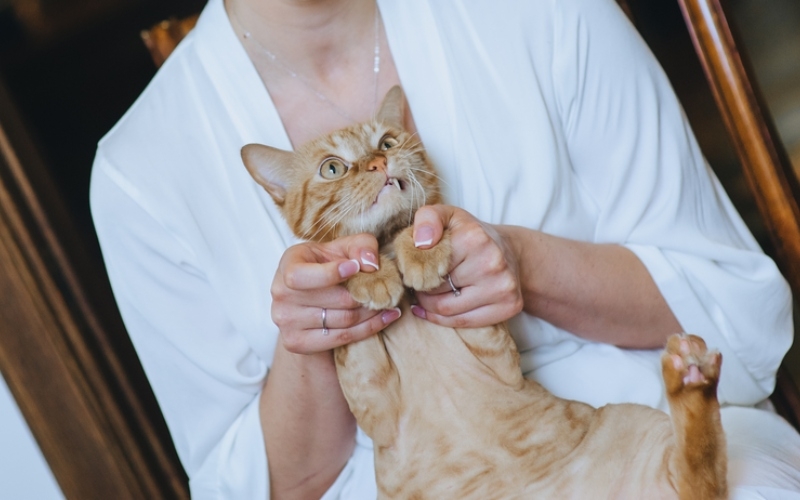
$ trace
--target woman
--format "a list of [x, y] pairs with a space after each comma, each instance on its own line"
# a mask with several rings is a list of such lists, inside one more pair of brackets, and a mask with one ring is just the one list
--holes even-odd
[[478, 326], [510, 319], [526, 373], [558, 395], [595, 404], [630, 401], [665, 409], [657, 352], [669, 333], [685, 330], [700, 334], [725, 357], [719, 393], [728, 434], [732, 491], [743, 497], [787, 498], [800, 488], [800, 439], [783, 421], [766, 411], [751, 409], [771, 394], [776, 370], [791, 341], [791, 299], [786, 285], [772, 262], [762, 254], [707, 167], [662, 71], [612, 0], [540, 0], [499, 4], [488, 0], [468, 2], [336, 0], [211, 0], [194, 30], [176, 50], [132, 109], [100, 143], [92, 178], [92, 209], [116, 298], [132, 338], [161, 405], [196, 498], [369, 498], [375, 496], [370, 441], [359, 433], [338, 387], [330, 349], [374, 334], [396, 318], [396, 312], [361, 310], [339, 284], [355, 272], [370, 272], [377, 246], [373, 238], [361, 235], [321, 245], [295, 242], [268, 196], [250, 178], [239, 159], [239, 147], [252, 141], [288, 149], [320, 134], [369, 118], [381, 96], [400, 82], [409, 100], [408, 126], [417, 131], [442, 176], [449, 205], [421, 209], [415, 220], [415, 239], [422, 245], [434, 245], [445, 225], [452, 229], [456, 250], [450, 275], [463, 292], [456, 298], [449, 287], [421, 296], [414, 313], [443, 325]]

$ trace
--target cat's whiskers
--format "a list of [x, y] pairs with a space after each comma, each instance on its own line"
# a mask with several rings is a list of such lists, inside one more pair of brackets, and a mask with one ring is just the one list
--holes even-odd
[[417, 142], [411, 144], [405, 143], [398, 147], [398, 150], [403, 152], [403, 157], [407, 157], [411, 155], [420, 154], [424, 152], [424, 148], [421, 142], [417, 140]]
[[[345, 210], [338, 212], [336, 218], [330, 218], [322, 217], [311, 225], [305, 233], [307, 235], [304, 239], [315, 241], [319, 239], [324, 239], [331, 231], [335, 231], [336, 225], [349, 215], [349, 214], [355, 207], [346, 207]], [[333, 212], [341, 206], [341, 201], [334, 205], [330, 211]], [[316, 227], [317, 227], [316, 231], [309, 235], [309, 233]], [[327, 228], [326, 232], [320, 236], [320, 233]]]
[[362, 200], [362, 208], [360, 211], [359, 217], [360, 221], [360, 232], [364, 233], [364, 216], [365, 210], [363, 206], [364, 204]]
[[[407, 137], [403, 138], [403, 141], [396, 147], [399, 149], [413, 148], [417, 148], [421, 146], [421, 140], [417, 136], [417, 134], [412, 134]], [[415, 142], [411, 142], [413, 139]]]
[[449, 186], [449, 182], [448, 184], [442, 177], [431, 171], [427, 169], [423, 168], [407, 167], [412, 171], [417, 172], [421, 172], [427, 175], [429, 175], [435, 178], [441, 184]]
[[[325, 230], [328, 226], [328, 221], [319, 221], [310, 228], [304, 232], [303, 239], [310, 241], [319, 241], [318, 236], [321, 231]], [[312, 234], [311, 231], [315, 226], [319, 226]]]
[[415, 150], [412, 150], [405, 152], [402, 154], [398, 154], [395, 159], [402, 160], [406, 160], [410, 157], [412, 157], [418, 153], [419, 152]]
[[[313, 240], [315, 236], [319, 233], [320, 230], [324, 229], [328, 221], [324, 218], [320, 218], [311, 224], [308, 228], [303, 231], [303, 238], [307, 240]], [[321, 226], [313, 233], [310, 232], [318, 226]]]
[[[335, 220], [324, 221], [324, 224], [312, 235], [311, 239], [315, 241], [324, 241], [327, 236], [333, 232], [335, 233], [336, 228], [337, 224], [341, 221], [341, 217]], [[320, 233], [327, 228], [327, 229], [324, 233], [320, 234]]]
[[[408, 143], [410, 140], [418, 137], [418, 134], [419, 133], [415, 132], [407, 135], [399, 146], [400, 149], [405, 148]], [[421, 144], [421, 140], [420, 142], [418, 139], [417, 144]]]
[[[325, 238], [333, 231], [335, 235], [336, 226], [341, 222], [350, 216], [357, 208], [356, 206], [352, 205], [347, 207], [343, 210], [337, 213], [337, 217], [326, 222], [326, 226], [323, 226], [320, 230], [325, 227], [329, 227], [328, 231], [321, 235], [321, 239]], [[338, 208], [345, 203], [343, 199], [333, 207], [331, 211], [333, 211]]]
[[[409, 225], [413, 224], [413, 218], [415, 210], [418, 206], [424, 206], [427, 199], [424, 187], [422, 185], [417, 178], [412, 168], [409, 167], [408, 173], [409, 187], [411, 190], [411, 204], [409, 208]], [[418, 188], [422, 197], [422, 203], [418, 205], [414, 204]]]
[[343, 199], [332, 208], [335, 209], [339, 209], [344, 205], [344, 209], [338, 212], [338, 216], [335, 220], [331, 221], [333, 223], [334, 227], [343, 221], [350, 218], [357, 213], [363, 218], [363, 214], [364, 210], [359, 206], [352, 203], [352, 200], [347, 200]]
[[413, 145], [409, 145], [405, 146], [402, 150], [404, 154], [402, 156], [406, 158], [410, 156], [419, 154], [423, 152], [423, 147], [421, 143], [417, 142], [417, 143]]

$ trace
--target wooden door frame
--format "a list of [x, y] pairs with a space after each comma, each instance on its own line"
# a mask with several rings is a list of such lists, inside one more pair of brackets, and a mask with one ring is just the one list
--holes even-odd
[[5, 87], [0, 80], [0, 369], [65, 497], [79, 499], [154, 499], [189, 498], [186, 476], [181, 467], [160, 412], [119, 317], [101, 262], [92, 262], [80, 241], [48, 172]]

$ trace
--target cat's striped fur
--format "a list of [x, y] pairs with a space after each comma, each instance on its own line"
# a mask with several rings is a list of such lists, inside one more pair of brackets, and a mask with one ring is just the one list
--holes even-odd
[[[360, 426], [374, 440], [376, 476], [381, 499], [536, 499], [673, 498], [706, 500], [726, 497], [726, 452], [716, 393], [721, 355], [708, 351], [699, 336], [677, 335], [671, 337], [661, 361], [672, 415], [638, 405], [610, 405], [597, 409], [582, 403], [556, 398], [536, 383], [522, 378], [518, 352], [505, 324], [475, 329], [455, 329], [438, 326], [410, 314], [403, 285], [423, 291], [439, 286], [450, 265], [449, 237], [429, 251], [415, 248], [408, 227], [418, 206], [440, 202], [437, 179], [417, 138], [403, 130], [404, 97], [398, 86], [388, 93], [375, 120], [322, 137], [291, 153], [251, 144], [242, 149], [245, 163], [256, 180], [272, 195], [293, 231], [302, 238], [323, 241], [364, 231], [376, 234], [382, 247], [379, 272], [358, 274], [346, 283], [356, 300], [377, 310], [401, 304], [404, 315], [379, 335], [336, 349], [335, 358], [342, 390]], [[330, 157], [340, 162], [331, 169]]]

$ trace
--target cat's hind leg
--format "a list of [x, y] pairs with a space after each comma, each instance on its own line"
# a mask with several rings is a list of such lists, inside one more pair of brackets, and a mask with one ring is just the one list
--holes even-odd
[[[391, 446], [397, 434], [399, 403], [399, 376], [386, 350], [382, 332], [360, 341], [339, 347], [334, 351], [334, 358], [341, 387], [350, 407], [360, 426], [373, 440], [376, 446]], [[380, 254], [378, 269], [370, 273], [359, 272], [348, 280], [345, 286], [356, 301], [373, 310], [381, 310], [397, 306], [406, 291], [395, 262], [385, 254]]]
[[708, 351], [704, 340], [694, 335], [678, 334], [670, 337], [662, 357], [662, 370], [676, 439], [675, 448], [670, 464], [672, 479], [681, 500], [700, 499], [706, 500], [727, 498], [727, 485], [726, 478], [727, 462], [725, 438], [721, 422], [716, 391], [720, 375], [721, 355], [718, 351]]
[[393, 445], [398, 434], [400, 405], [400, 383], [399, 376], [386, 350], [383, 333], [379, 333], [363, 340], [335, 348], [334, 359], [341, 388], [351, 410], [362, 430], [372, 438], [376, 447], [389, 447]]

